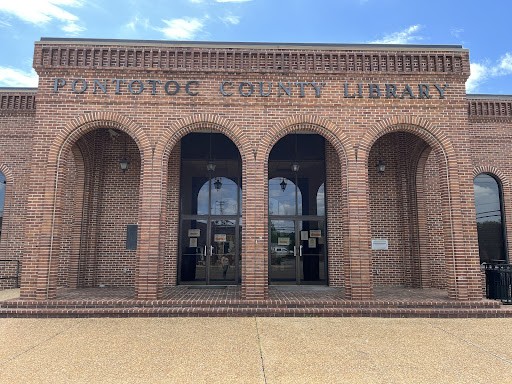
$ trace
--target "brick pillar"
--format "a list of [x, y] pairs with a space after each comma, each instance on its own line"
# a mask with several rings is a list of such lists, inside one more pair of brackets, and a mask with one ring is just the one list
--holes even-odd
[[[58, 240], [58, 231], [60, 223], [60, 213], [59, 198], [55, 196], [56, 178], [61, 177], [64, 168], [62, 159], [59, 171], [55, 165], [48, 164], [46, 156], [46, 149], [40, 146], [34, 150], [31, 171], [30, 184], [31, 188], [27, 203], [27, 211], [25, 224], [26, 244], [25, 253], [23, 260], [23, 270], [21, 282], [21, 298], [42, 300], [55, 298], [56, 294], [58, 251], [60, 247]], [[46, 169], [41, 171], [41, 164], [46, 164]], [[64, 189], [60, 185], [58, 191], [62, 194]]]
[[266, 173], [262, 162], [259, 163], [255, 160], [251, 158], [246, 160], [243, 165], [244, 172], [243, 207], [242, 217], [243, 221], [242, 234], [242, 298], [247, 299], [261, 300], [268, 298], [268, 203], [267, 198], [268, 182], [266, 179]]
[[[480, 271], [475, 220], [472, 179], [461, 176], [453, 164], [451, 169], [447, 170], [449, 177], [447, 182], [445, 171], [441, 173], [441, 183], [444, 187], [448, 182], [447, 198], [443, 198], [443, 224], [445, 231], [445, 246], [448, 294], [450, 298], [460, 300], [481, 300], [481, 290]], [[464, 170], [464, 164], [460, 161], [457, 165], [459, 169]]]
[[139, 212], [139, 231], [137, 251], [137, 257], [138, 265], [135, 286], [137, 299], [156, 299], [161, 297], [163, 293], [163, 258], [160, 254], [160, 241], [159, 237], [160, 233], [161, 213], [164, 208], [162, 205], [164, 189], [166, 184], [163, 179], [165, 176], [162, 167], [161, 161], [157, 161], [162, 157], [150, 150], [146, 150], [142, 155], [141, 186]]
[[371, 253], [369, 197], [368, 175], [366, 165], [362, 161], [356, 162], [350, 161], [348, 165], [347, 174], [347, 193], [348, 219], [345, 224], [348, 237], [348, 241], [344, 241], [345, 267], [344, 275], [345, 279], [345, 295], [347, 299], [358, 300], [368, 300], [373, 298], [372, 264]]

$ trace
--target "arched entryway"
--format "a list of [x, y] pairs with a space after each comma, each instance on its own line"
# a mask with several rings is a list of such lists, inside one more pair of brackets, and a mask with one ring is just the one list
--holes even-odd
[[242, 163], [240, 153], [235, 144], [225, 135], [211, 131], [202, 133], [191, 133], [181, 138], [180, 149], [181, 153], [180, 194], [180, 208], [178, 274], [178, 284], [216, 285], [221, 284], [240, 284], [242, 276], [241, 272], [242, 212]]
[[447, 272], [445, 260], [445, 231], [443, 217], [443, 198], [448, 194], [444, 191], [440, 178], [444, 171], [435, 151], [425, 140], [411, 132], [398, 131], [385, 134], [377, 139], [371, 149], [368, 159], [368, 172], [372, 260], [372, 278], [374, 287], [410, 287], [447, 289]]
[[137, 268], [137, 246], [140, 196], [141, 158], [137, 144], [128, 134], [120, 130], [111, 128], [99, 128], [90, 131], [79, 137], [67, 152], [63, 154], [61, 165], [63, 172], [59, 187], [62, 188], [60, 241], [55, 243], [59, 245], [57, 283], [57, 288], [120, 287], [134, 288]]
[[270, 153], [268, 161], [269, 256], [269, 284], [327, 284], [328, 279], [327, 262], [326, 203], [325, 195], [326, 165], [325, 161], [326, 145], [324, 137], [316, 134], [297, 132], [283, 137], [275, 144]]

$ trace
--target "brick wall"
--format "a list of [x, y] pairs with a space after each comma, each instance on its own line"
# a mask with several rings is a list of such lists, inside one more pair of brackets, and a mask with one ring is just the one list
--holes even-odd
[[[21, 262], [24, 251], [24, 224], [26, 208], [27, 194], [29, 187], [29, 175], [32, 147], [32, 140], [35, 123], [35, 90], [18, 90], [0, 91], [0, 170], [6, 178], [3, 222], [2, 223], [2, 234], [0, 238], [0, 260], [16, 260]], [[0, 262], [0, 277], [12, 276], [16, 274], [16, 262]], [[0, 288], [10, 288], [15, 286], [15, 279], [0, 280]]]

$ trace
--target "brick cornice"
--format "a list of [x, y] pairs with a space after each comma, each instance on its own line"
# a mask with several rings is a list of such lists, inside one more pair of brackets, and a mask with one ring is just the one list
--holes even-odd
[[101, 69], [161, 70], [177, 72], [240, 72], [267, 73], [304, 73], [349, 74], [353, 73], [376, 74], [441, 74], [469, 76], [469, 59], [467, 50], [453, 47], [404, 46], [350, 45], [313, 45], [271, 44], [265, 45], [245, 44], [188, 44], [171, 43], [102, 41], [44, 41], [36, 42], [33, 66], [39, 72], [44, 70], [67, 68]]
[[468, 115], [470, 121], [494, 121], [499, 122], [508, 121], [512, 121], [512, 97], [510, 96], [489, 95], [480, 98], [468, 95]]
[[17, 113], [21, 112], [34, 111], [36, 108], [36, 97], [37, 89], [30, 89], [26, 90], [22, 89], [0, 89], [0, 113], [13, 112]]

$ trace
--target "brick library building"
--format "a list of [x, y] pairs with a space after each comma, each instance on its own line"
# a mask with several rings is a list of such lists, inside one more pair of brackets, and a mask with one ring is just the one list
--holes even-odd
[[117, 314], [182, 313], [363, 314], [377, 308], [391, 316], [447, 310], [452, 316], [465, 311], [500, 312], [501, 302], [486, 299], [485, 266], [509, 265], [508, 248], [512, 234], [512, 164], [508, 152], [512, 146], [512, 95], [466, 95], [465, 83], [470, 73], [469, 50], [452, 45], [287, 44], [141, 41], [43, 38], [35, 43], [33, 65], [39, 76], [38, 88], [0, 88], [0, 287], [20, 287], [20, 298], [2, 303], [4, 312]]

